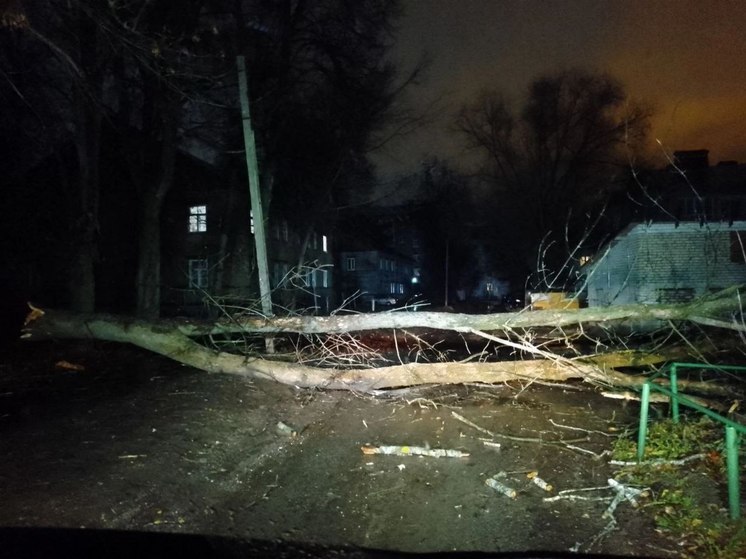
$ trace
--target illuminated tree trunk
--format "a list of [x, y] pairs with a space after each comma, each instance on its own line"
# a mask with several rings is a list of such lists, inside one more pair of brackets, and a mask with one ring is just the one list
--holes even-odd
[[[270, 379], [295, 386], [346, 389], [368, 392], [384, 388], [436, 383], [486, 382], [582, 379], [607, 386], [635, 386], [642, 382], [643, 377], [630, 377], [614, 369], [630, 367], [648, 367], [665, 361], [686, 359], [689, 351], [696, 351], [699, 355], [714, 351], [712, 347], [693, 348], [688, 344], [658, 348], [655, 352], [616, 351], [569, 358], [553, 353], [544, 346], [535, 345], [508, 335], [518, 324], [530, 322], [534, 328], [573, 324], [582, 325], [603, 321], [608, 329], [615, 319], [647, 317], [662, 320], [690, 320], [703, 324], [742, 332], [746, 329], [733, 313], [739, 312], [738, 290], [726, 290], [720, 296], [683, 305], [588, 309], [568, 311], [543, 311], [487, 315], [405, 312], [323, 317], [272, 318], [242, 321], [234, 325], [246, 332], [359, 332], [372, 329], [388, 329], [419, 327], [470, 333], [519, 351], [530, 359], [493, 362], [402, 363], [395, 366], [376, 368], [309, 367], [301, 364], [215, 351], [196, 342], [191, 337], [230, 332], [234, 326], [163, 320], [145, 321], [126, 317], [75, 314], [31, 308], [23, 338], [31, 340], [50, 338], [85, 338], [130, 343], [208, 372], [232, 373]], [[556, 341], [563, 341], [563, 337], [555, 331]]]

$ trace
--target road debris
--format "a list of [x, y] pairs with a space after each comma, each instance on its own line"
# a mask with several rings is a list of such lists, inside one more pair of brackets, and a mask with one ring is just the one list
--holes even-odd
[[55, 363], [55, 367], [59, 369], [74, 371], [80, 372], [85, 371], [85, 366], [67, 361], [68, 360], [60, 360]]
[[613, 518], [613, 514], [619, 504], [625, 501], [629, 502], [636, 509], [639, 505], [636, 498], [647, 496], [649, 490], [647, 488], [639, 489], [623, 484], [614, 479], [611, 478], [607, 480], [608, 484], [616, 493], [616, 495], [602, 516], [602, 518]]
[[482, 440], [483, 445], [489, 448], [495, 449], [496, 450], [500, 450], [501, 448], [501, 443], [499, 443], [492, 441], [486, 440]]
[[517, 491], [499, 481], [499, 479], [505, 477], [505, 472], [501, 472], [485, 480], [485, 484], [500, 493], [512, 499], [516, 499], [517, 495]]
[[276, 430], [279, 435], [291, 437], [297, 437], [297, 431], [285, 423], [281, 421], [279, 421], [276, 426]]
[[552, 502], [562, 500], [569, 500], [573, 501], [577, 500], [582, 501], [611, 501], [611, 496], [590, 497], [578, 494], [596, 491], [605, 491], [609, 489], [609, 485], [603, 486], [591, 487], [575, 489], [568, 489], [559, 491], [557, 495], [552, 497], [546, 497], [542, 500], [545, 502]]
[[687, 464], [689, 462], [699, 460], [705, 460], [709, 455], [705, 453], [699, 453], [680, 459], [653, 459], [640, 462], [636, 461], [630, 461], [610, 460], [609, 464], [616, 466], [630, 466], [651, 465], [655, 466], [666, 465], [678, 466]]
[[361, 447], [362, 452], [367, 455], [377, 454], [401, 456], [414, 456], [443, 457], [460, 458], [469, 457], [469, 453], [453, 449], [432, 449], [424, 447], [410, 446], [405, 445], [401, 446], [390, 445], [382, 446], [365, 445]]
[[545, 491], [549, 492], [553, 491], [553, 486], [538, 476], [538, 471], [533, 471], [528, 473], [526, 477], [531, 480], [531, 482], [539, 487]]

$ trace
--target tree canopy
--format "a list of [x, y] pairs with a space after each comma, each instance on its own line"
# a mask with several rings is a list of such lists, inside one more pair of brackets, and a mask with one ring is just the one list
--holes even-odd
[[[3, 171], [18, 186], [3, 194], [7, 203], [31, 203], [25, 198], [46, 200], [58, 221], [53, 232], [47, 222], [33, 232], [41, 238], [50, 234], [58, 248], [60, 274], [68, 284], [68, 296], [55, 295], [49, 300], [84, 311], [94, 310], [101, 283], [119, 282], [118, 290], [137, 294], [132, 301], [142, 317], [158, 314], [160, 277], [160, 212], [166, 196], [175, 186], [175, 158], [180, 151], [193, 153], [227, 170], [237, 189], [245, 189], [235, 56], [242, 53], [248, 61], [253, 119], [257, 132], [266, 201], [276, 212], [293, 215], [309, 230], [318, 220], [330, 220], [330, 208], [346, 185], [368, 181], [372, 172], [365, 156], [409, 77], [400, 78], [388, 57], [398, 8], [395, 0], [243, 1], [216, 0], [107, 2], [89, 0], [53, 1], [42, 4], [15, 2], [1, 8], [0, 41], [5, 47], [0, 55], [0, 96], [13, 110], [0, 117], [3, 138], [15, 138], [5, 146], [19, 157], [3, 160]], [[104, 277], [110, 267], [101, 263], [126, 258], [135, 273]], [[33, 274], [51, 270], [52, 255], [44, 253]], [[102, 219], [99, 212], [114, 207], [117, 219]], [[8, 221], [3, 224], [14, 235], [23, 228]], [[36, 182], [29, 178], [41, 168], [43, 176]], [[127, 238], [129, 243], [107, 241], [108, 237]], [[134, 216], [128, 223], [120, 218], [128, 212]], [[120, 285], [125, 278], [134, 285]], [[37, 191], [30, 197], [28, 185]]]
[[[650, 110], [630, 101], [621, 83], [609, 75], [573, 70], [539, 77], [531, 83], [523, 103], [517, 108], [497, 91], [486, 91], [458, 112], [456, 123], [468, 146], [484, 155], [485, 175], [494, 187], [496, 226], [502, 236], [510, 235], [514, 258], [522, 261], [528, 270], [535, 272], [545, 269], [555, 272], [562, 269], [586, 231], [586, 227], [602, 210], [610, 195], [624, 186], [628, 175], [630, 156], [640, 150], [646, 136]], [[546, 288], [554, 276], [549, 275], [542, 282]]]

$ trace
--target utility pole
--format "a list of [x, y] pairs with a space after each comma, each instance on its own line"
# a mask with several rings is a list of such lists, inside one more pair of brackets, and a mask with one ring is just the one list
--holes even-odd
[[236, 58], [238, 73], [241, 112], [250, 192], [251, 208], [253, 213], [255, 246], [258, 270], [261, 305], [264, 316], [268, 317], [273, 315], [266, 243], [265, 224], [260, 189], [257, 157], [255, 139], [251, 123], [247, 78], [244, 57], [240, 55]]

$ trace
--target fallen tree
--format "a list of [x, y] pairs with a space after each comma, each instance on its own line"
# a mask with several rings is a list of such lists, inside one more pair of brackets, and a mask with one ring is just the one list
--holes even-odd
[[[681, 335], [675, 324], [685, 322], [742, 332], [740, 290], [734, 287], [711, 296], [682, 305], [642, 305], [572, 310], [523, 312], [482, 315], [424, 312], [394, 312], [374, 314], [354, 314], [325, 317], [303, 316], [273, 318], [265, 317], [233, 317], [215, 322], [176, 320], [141, 321], [133, 318], [101, 314], [85, 315], [31, 307], [22, 337], [27, 340], [58, 338], [96, 339], [132, 344], [208, 372], [241, 374], [302, 387], [316, 387], [373, 392], [380, 389], [425, 384], [451, 384], [469, 382], [497, 383], [514, 380], [529, 381], [560, 381], [580, 379], [606, 386], [629, 388], [641, 384], [641, 377], [624, 374], [619, 369], [649, 367], [668, 361], [686, 359], [693, 355], [700, 359], [720, 349], [706, 337], [695, 345]], [[441, 331], [449, 330], [473, 336], [514, 351], [510, 360], [488, 361], [482, 358], [430, 363], [400, 361], [394, 365], [381, 367], [329, 366], [310, 366], [265, 355], [243, 355], [214, 349], [198, 342], [195, 338], [218, 335], [317, 334], [358, 333], [373, 330], [395, 331], [403, 328], [424, 328]], [[630, 321], [654, 323], [679, 334], [675, 343], [670, 341], [654, 349], [641, 350], [617, 349], [585, 333], [590, 328], [612, 332], [614, 325]], [[589, 356], [571, 352], [569, 356], [550, 348], [549, 342], [570, 344], [569, 328], [578, 336], [595, 343], [595, 350]], [[703, 393], [718, 394], [719, 387], [696, 382], [693, 386]], [[544, 342], [536, 343], [532, 333], [537, 329], [544, 329]]]
[[630, 305], [562, 310], [544, 310], [527, 312], [497, 313], [476, 315], [435, 312], [390, 312], [363, 314], [337, 314], [330, 316], [294, 316], [269, 318], [261, 316], [235, 316], [209, 324], [179, 321], [164, 322], [187, 336], [236, 332], [269, 333], [289, 332], [304, 333], [339, 333], [381, 329], [397, 329], [423, 327], [461, 332], [478, 331], [499, 331], [545, 327], [559, 328], [584, 324], [609, 325], [625, 321], [649, 322], [687, 321], [705, 326], [712, 326], [746, 332], [746, 327], [742, 321], [733, 318], [741, 312], [741, 286], [735, 286], [685, 304], [653, 305]]

